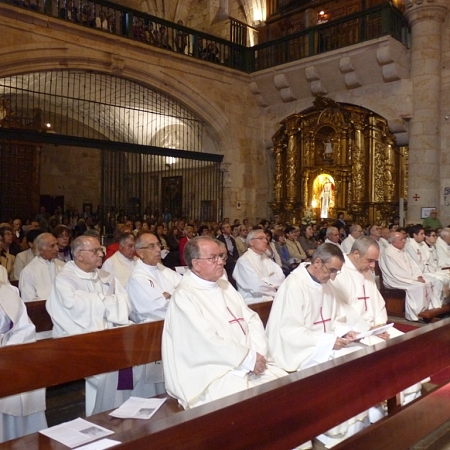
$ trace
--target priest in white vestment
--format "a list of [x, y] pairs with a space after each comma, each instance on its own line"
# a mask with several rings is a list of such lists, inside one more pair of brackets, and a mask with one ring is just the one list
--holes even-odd
[[[131, 307], [130, 319], [136, 323], [164, 320], [170, 299], [183, 276], [161, 264], [161, 250], [162, 246], [157, 237], [151, 232], [141, 234], [136, 241], [135, 247], [139, 258], [127, 284], [126, 288], [129, 295]], [[138, 396], [150, 397], [165, 392], [162, 362], [158, 361], [144, 366], [135, 367], [134, 371], [140, 369], [142, 373], [141, 377], [146, 381], [144, 386], [141, 381], [135, 389], [140, 389], [144, 393]]]
[[248, 251], [239, 258], [233, 272], [233, 278], [235, 279], [239, 293], [243, 296], [247, 304], [273, 300], [277, 290], [285, 278], [285, 276], [280, 266], [268, 257], [265, 253], [268, 247], [268, 239], [263, 230], [257, 229], [250, 232], [247, 237]]
[[356, 239], [357, 239], [362, 236], [363, 236], [363, 230], [361, 226], [357, 224], [355, 224], [350, 227], [350, 234], [342, 241], [341, 245], [341, 249], [344, 254], [348, 254], [350, 251]]
[[[425, 231], [422, 225], [419, 224], [408, 227], [408, 232], [409, 236], [405, 248], [406, 251], [417, 265], [422, 272], [424, 278], [428, 281], [433, 282], [435, 278], [440, 281], [442, 284], [443, 301], [447, 301], [449, 293], [450, 275], [448, 270], [446, 271], [438, 270], [433, 267], [433, 262], [430, 261], [431, 253], [428, 246], [425, 242]], [[436, 236], [435, 231], [434, 234]]]
[[230, 283], [221, 278], [224, 268], [224, 262], [218, 245], [212, 238], [200, 236], [190, 240], [186, 245], [184, 253], [186, 262], [190, 270], [182, 279], [169, 303], [162, 339], [162, 351], [166, 389], [186, 410], [286, 375], [284, 371], [269, 362], [267, 342], [263, 325], [257, 313], [248, 308], [242, 297]]
[[129, 295], [131, 307], [130, 319], [136, 323], [151, 321], [162, 320], [165, 318], [168, 305], [170, 299], [181, 280], [182, 276], [176, 272], [166, 267], [161, 264], [161, 245], [157, 237], [152, 233], [144, 233], [137, 239], [135, 248], [139, 258], [127, 284], [126, 288]]
[[[355, 241], [349, 254], [345, 256], [345, 261], [341, 274], [332, 281], [337, 303], [337, 321], [347, 325], [357, 332], [364, 332], [385, 325], [388, 319], [384, 300], [377, 287], [371, 272], [373, 271], [380, 255], [379, 244], [369, 236], [363, 236]], [[367, 345], [373, 345], [388, 339], [405, 334], [393, 327], [386, 332], [364, 338], [361, 342]], [[406, 390], [401, 392], [402, 404], [406, 404], [421, 395], [421, 383], [417, 383]], [[369, 416], [372, 423], [382, 418], [386, 412], [383, 407], [374, 407], [369, 410]]]
[[57, 240], [51, 233], [42, 233], [35, 238], [35, 243], [37, 255], [33, 259], [20, 273], [19, 288], [23, 302], [38, 300], [45, 300], [49, 297], [55, 278], [64, 266], [64, 262], [57, 259], [58, 251]]
[[329, 243], [341, 248], [341, 244], [339, 243], [340, 239], [340, 235], [339, 230], [335, 227], [328, 227], [326, 231], [326, 238], [324, 242], [325, 243]]
[[[68, 262], [57, 276], [51, 293], [46, 303], [46, 308], [53, 322], [53, 337], [57, 337], [92, 332], [129, 324], [128, 295], [117, 279], [107, 272], [97, 268], [101, 263], [103, 251], [97, 239], [89, 236], [80, 236], [73, 241], [72, 248], [74, 261]], [[118, 371], [91, 377], [86, 380], [86, 416], [120, 406], [131, 394], [133, 386], [132, 373], [124, 370], [119, 378]]]
[[[356, 350], [362, 347], [352, 342], [357, 334], [346, 324], [336, 322], [337, 312], [333, 289], [329, 280], [335, 278], [339, 274], [344, 262], [343, 254], [337, 246], [324, 243], [314, 252], [311, 263], [303, 263], [289, 275], [278, 291], [273, 303], [266, 329], [269, 343], [269, 352], [277, 365], [289, 372], [305, 369], [338, 357], [349, 352], [352, 346]], [[318, 437], [322, 441], [328, 445], [334, 445], [352, 435], [368, 425], [367, 412], [363, 412]], [[311, 448], [311, 443], [302, 444], [301, 448]]]
[[[29, 392], [10, 396], [0, 399], [0, 443], [9, 440], [47, 428], [45, 413], [46, 406], [45, 395], [45, 389], [39, 389]], [[10, 345], [34, 342], [36, 338], [35, 327], [28, 318], [26, 308], [19, 296], [17, 288], [0, 281], [0, 347]]]
[[125, 287], [138, 259], [135, 255], [135, 241], [136, 239], [133, 233], [125, 233], [120, 236], [118, 243], [118, 251], [105, 261], [102, 267], [103, 270], [110, 273], [119, 280], [123, 287]]
[[380, 237], [378, 241], [378, 242], [380, 246], [380, 251], [381, 253], [390, 246], [389, 245], [388, 239], [390, 234], [390, 231], [388, 227], [382, 227], [380, 231]]
[[435, 288], [436, 284], [426, 281], [421, 271], [404, 249], [406, 242], [406, 237], [400, 232], [396, 231], [391, 233], [388, 241], [390, 246], [381, 254], [379, 262], [383, 277], [383, 281], [386, 287], [391, 288], [404, 289], [406, 293], [405, 312], [405, 316], [407, 320], [414, 321], [418, 321], [418, 314], [422, 311], [429, 309], [437, 308], [442, 306], [442, 283], [440, 283], [440, 290]]
[[436, 247], [439, 263], [440, 268], [442, 269], [446, 268], [450, 268], [450, 228], [444, 228], [441, 232], [440, 237], [438, 237], [436, 243]]

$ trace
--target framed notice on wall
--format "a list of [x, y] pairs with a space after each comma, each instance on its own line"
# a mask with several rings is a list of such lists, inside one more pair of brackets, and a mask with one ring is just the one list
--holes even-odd
[[422, 208], [421, 209], [421, 218], [424, 219], [430, 216], [430, 213], [431, 211], [436, 209], [436, 207], [424, 207]]

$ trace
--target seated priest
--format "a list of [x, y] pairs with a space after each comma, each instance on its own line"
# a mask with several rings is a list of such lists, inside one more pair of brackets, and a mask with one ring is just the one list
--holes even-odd
[[[45, 389], [38, 389], [30, 392], [10, 396], [0, 399], [0, 442], [20, 437], [47, 428], [45, 413], [46, 408]], [[35, 327], [28, 318], [26, 307], [20, 298], [17, 288], [0, 281], [0, 347], [11, 345], [34, 342], [36, 338]]]
[[284, 371], [272, 364], [269, 359], [267, 343], [263, 325], [257, 313], [252, 311], [245, 303], [242, 297], [229, 282], [223, 279], [224, 263], [218, 244], [211, 238], [206, 236], [199, 236], [188, 241], [184, 251], [185, 260], [190, 270], [183, 278], [174, 293], [170, 301], [165, 321], [162, 340], [162, 352], [166, 389], [186, 410], [286, 375]]
[[[125, 325], [129, 323], [128, 295], [117, 279], [109, 273], [97, 268], [101, 263], [103, 251], [97, 239], [89, 236], [79, 236], [72, 244], [73, 261], [67, 262], [56, 278], [51, 292], [46, 304], [47, 310], [53, 322], [53, 337], [57, 337], [98, 331]], [[131, 394], [133, 386], [132, 368], [100, 375], [86, 379], [86, 412], [87, 416], [120, 406]]]
[[450, 228], [443, 228], [439, 236], [436, 241], [436, 247], [439, 264], [440, 268], [443, 269], [450, 268]]
[[31, 262], [24, 267], [20, 274], [19, 283], [19, 288], [23, 301], [26, 302], [37, 300], [46, 300], [49, 296], [55, 279], [57, 275], [64, 267], [65, 263], [57, 259], [58, 251], [57, 239], [51, 233], [41, 233], [35, 238], [36, 255]]
[[118, 251], [113, 254], [112, 256], [103, 263], [102, 269], [110, 273], [119, 280], [123, 287], [125, 287], [136, 264], [137, 258], [135, 255], [135, 235], [132, 233], [124, 233], [119, 237], [118, 244]]
[[425, 230], [421, 224], [409, 226], [407, 230], [409, 236], [405, 246], [405, 250], [413, 260], [422, 272], [425, 279], [431, 282], [435, 279], [441, 280], [442, 284], [443, 296], [446, 302], [448, 301], [450, 278], [450, 272], [436, 269], [432, 260], [431, 261], [432, 255], [430, 249], [425, 241]]
[[[323, 243], [314, 253], [310, 263], [303, 263], [291, 273], [280, 287], [274, 299], [266, 329], [269, 345], [269, 351], [276, 364], [288, 372], [293, 372], [308, 368], [361, 348], [360, 344], [353, 343], [356, 333], [348, 325], [337, 322], [337, 306], [330, 281], [338, 277], [344, 263], [344, 257], [339, 247], [333, 244]], [[333, 445], [351, 436], [369, 424], [367, 412], [363, 412], [318, 437], [325, 445]], [[298, 447], [304, 449], [313, 448], [310, 441]]]
[[[355, 331], [364, 332], [387, 324], [387, 313], [384, 300], [379, 291], [371, 274], [380, 255], [379, 245], [374, 239], [368, 236], [363, 236], [355, 241], [348, 255], [344, 255], [345, 261], [341, 274], [331, 282], [334, 290], [337, 303], [337, 321], [345, 323]], [[386, 332], [364, 338], [361, 342], [367, 345], [372, 345], [404, 334], [393, 327]], [[401, 403], [405, 404], [420, 396], [421, 392], [421, 382], [416, 384], [401, 392]], [[386, 411], [381, 406], [369, 409], [369, 416], [372, 423], [383, 417]]]
[[364, 235], [364, 234], [363, 230], [361, 226], [357, 224], [355, 224], [350, 227], [350, 234], [342, 241], [341, 245], [341, 249], [344, 254], [348, 254], [350, 251], [355, 240]]
[[403, 289], [406, 293], [405, 318], [411, 321], [417, 321], [419, 312], [429, 309], [438, 308], [442, 306], [443, 296], [443, 291], [442, 282], [436, 279], [429, 280], [425, 279], [424, 274], [405, 250], [406, 238], [402, 232], [394, 231], [390, 235], [388, 240], [389, 244], [388, 248], [381, 253], [379, 263], [383, 277], [383, 281], [386, 287], [391, 288]]
[[25, 236], [25, 240], [29, 248], [17, 254], [14, 265], [14, 277], [16, 280], [20, 280], [20, 274], [24, 267], [32, 261], [35, 256], [35, 241], [38, 236], [43, 233], [43, 230], [37, 229], [32, 229], [27, 232]]
[[243, 297], [247, 304], [273, 300], [277, 290], [285, 278], [285, 276], [280, 266], [268, 257], [265, 253], [268, 247], [268, 239], [265, 233], [262, 229], [251, 230], [247, 237], [248, 251], [239, 258], [233, 272], [233, 277], [236, 282], [238, 291]]

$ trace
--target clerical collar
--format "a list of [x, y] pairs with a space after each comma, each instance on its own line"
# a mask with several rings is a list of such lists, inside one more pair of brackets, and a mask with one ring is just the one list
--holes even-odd
[[320, 284], [321, 284], [319, 280], [308, 271], [307, 269], [310, 265], [310, 264], [306, 266], [305, 265], [305, 269], [306, 271], [314, 282]]
[[190, 273], [193, 278], [202, 286], [210, 289], [213, 288], [217, 288], [218, 286], [218, 285], [216, 281], [209, 281], [201, 278], [193, 272], [191, 271]]

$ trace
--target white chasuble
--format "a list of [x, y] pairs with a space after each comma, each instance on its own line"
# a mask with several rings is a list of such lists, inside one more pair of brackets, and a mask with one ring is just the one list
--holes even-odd
[[267, 343], [263, 325], [257, 313], [248, 308], [242, 297], [229, 282], [219, 278], [218, 282], [205, 281], [189, 271], [183, 278], [170, 301], [165, 321], [162, 342], [162, 350], [165, 382], [167, 392], [185, 408], [191, 408], [226, 396], [286, 375], [284, 371], [270, 363], [263, 375], [256, 375], [252, 373], [256, 359], [256, 352], [268, 358]]

